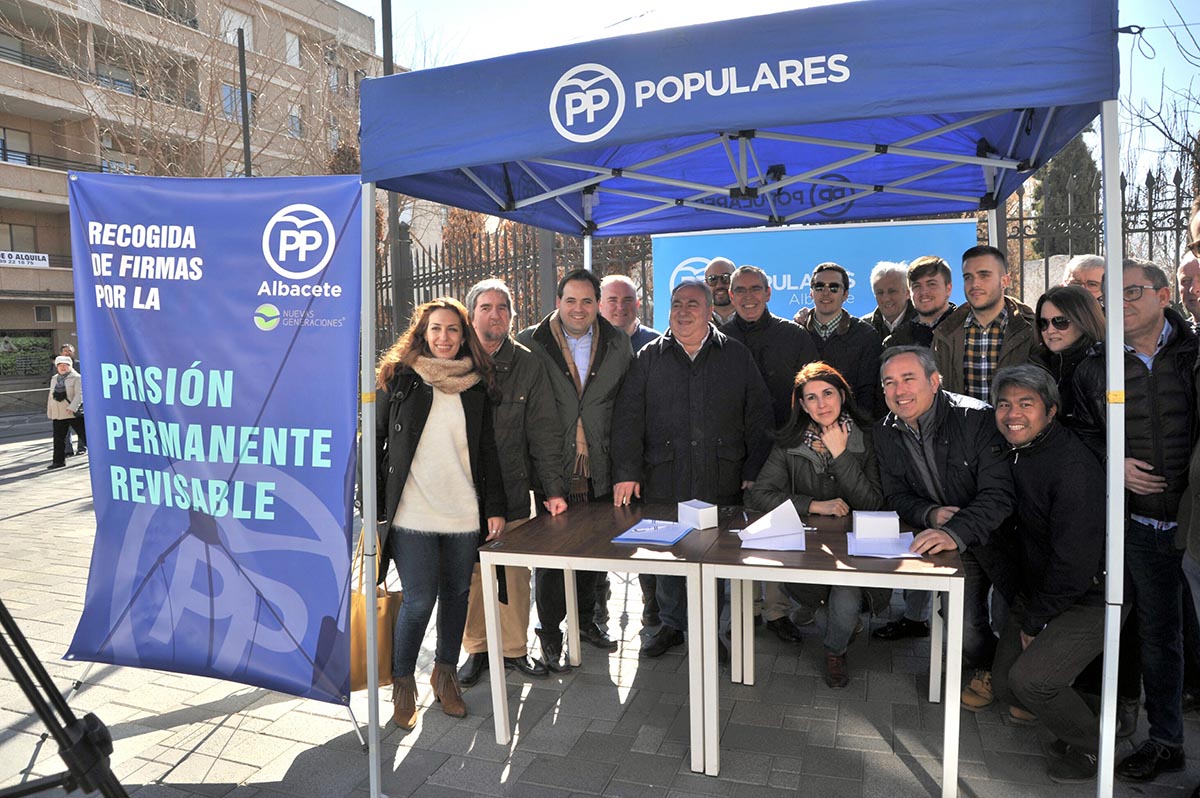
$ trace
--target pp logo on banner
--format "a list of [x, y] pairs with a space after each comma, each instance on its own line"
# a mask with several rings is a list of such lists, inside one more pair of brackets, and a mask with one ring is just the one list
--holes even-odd
[[684, 282], [703, 281], [710, 258], [692, 257], [682, 261], [675, 267], [670, 276], [669, 285], [671, 289]]
[[625, 109], [625, 92], [619, 77], [608, 67], [595, 63], [584, 63], [571, 68], [561, 76], [555, 85], [550, 98], [549, 110], [552, 123], [559, 134], [570, 141], [584, 143], [597, 140], [608, 134], [618, 123]]
[[333, 225], [329, 218], [320, 208], [307, 204], [292, 204], [276, 212], [268, 222], [263, 232], [262, 247], [264, 257], [272, 269], [282, 277], [298, 280], [305, 279], [321, 272], [332, 258], [336, 243]]

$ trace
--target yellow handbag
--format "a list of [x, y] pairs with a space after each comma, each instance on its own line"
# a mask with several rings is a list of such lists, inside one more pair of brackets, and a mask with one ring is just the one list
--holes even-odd
[[[360, 535], [356, 550], [358, 569], [357, 584], [351, 594], [350, 631], [351, 648], [350, 667], [350, 691], [359, 691], [367, 688], [367, 665], [366, 632], [367, 619], [366, 598], [363, 592], [365, 559], [365, 541], [366, 528]], [[391, 683], [392, 643], [396, 618], [403, 600], [403, 591], [389, 591], [384, 584], [375, 587], [377, 607], [377, 641], [378, 645], [377, 660], [380, 686]], [[379, 549], [378, 535], [376, 541], [377, 553]]]

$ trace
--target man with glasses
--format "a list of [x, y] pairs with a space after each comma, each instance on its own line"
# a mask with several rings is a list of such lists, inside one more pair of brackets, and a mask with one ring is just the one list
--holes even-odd
[[1104, 305], [1103, 288], [1103, 281], [1105, 270], [1105, 261], [1103, 257], [1093, 254], [1086, 254], [1073, 257], [1065, 266], [1061, 285], [1075, 285], [1083, 288], [1093, 295], [1102, 306]]
[[712, 323], [719, 328], [734, 318], [736, 311], [732, 304], [730, 289], [730, 284], [735, 267], [730, 259], [723, 257], [714, 257], [706, 269], [704, 279], [712, 296]]
[[[1186, 492], [1189, 458], [1196, 439], [1194, 367], [1199, 343], [1189, 324], [1172, 307], [1168, 275], [1153, 262], [1130, 258], [1123, 261], [1123, 309], [1125, 393], [1125, 561], [1126, 603], [1132, 605], [1131, 628], [1122, 637], [1122, 644], [1138, 646], [1150, 737], [1117, 766], [1117, 776], [1131, 781], [1151, 781], [1160, 774], [1184, 769], [1182, 702], [1183, 680], [1181, 550], [1176, 547], [1180, 507]], [[1094, 449], [1102, 451], [1106, 417], [1106, 388], [1104, 344], [1097, 344], [1077, 368], [1074, 380], [1075, 406], [1081, 433], [1090, 430]]]
[[1034, 310], [1003, 293], [1010, 283], [1005, 254], [995, 247], [980, 245], [969, 249], [962, 255], [962, 269], [967, 302], [940, 324], [934, 334], [932, 348], [947, 390], [990, 402], [990, 387], [995, 373], [1001, 368], [1027, 362], [1036, 339]]
[[882, 348], [882, 340], [872, 325], [847, 313], [843, 308], [850, 289], [850, 276], [846, 269], [837, 263], [825, 262], [815, 266], [810, 281], [812, 308], [803, 308], [794, 316], [794, 321], [813, 335], [820, 359], [836, 368], [844, 376], [854, 392], [854, 401], [867, 418], [875, 419], [884, 412], [881, 400], [877, 401], [878, 395], [877, 369]]

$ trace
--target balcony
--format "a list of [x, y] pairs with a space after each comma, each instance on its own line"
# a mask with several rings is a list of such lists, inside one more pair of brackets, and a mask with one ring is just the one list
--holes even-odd
[[6, 60], [26, 66], [61, 75], [69, 75], [70, 71], [57, 61], [51, 58], [27, 53], [20, 49], [14, 49], [10, 47], [0, 46], [0, 59]]
[[179, 23], [198, 30], [198, 20], [194, 13], [194, 9], [190, 10], [183, 7], [167, 7], [167, 4], [158, 0], [119, 0], [125, 4]]
[[109, 171], [102, 164], [92, 163], [20, 151], [7, 148], [2, 140], [0, 140], [0, 161], [14, 164], [44, 168], [63, 172], [70, 171], [98, 172]]

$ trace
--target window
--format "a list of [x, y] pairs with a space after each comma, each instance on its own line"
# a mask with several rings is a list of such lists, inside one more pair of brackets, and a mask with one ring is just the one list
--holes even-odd
[[64, 324], [74, 323], [74, 319], [73, 306], [69, 305], [58, 305], [56, 308], [57, 315], [60, 323], [66, 323]]
[[34, 321], [38, 323], [51, 323], [53, 322], [51, 306], [39, 305], [34, 305]]
[[0, 250], [22, 252], [36, 252], [36, 231], [32, 225], [10, 224], [0, 224]]
[[336, 150], [340, 141], [340, 135], [339, 126], [336, 118], [331, 117], [329, 121], [328, 132], [328, 142], [330, 151]]
[[30, 161], [31, 143], [29, 132], [0, 127], [0, 159], [8, 162], [28, 165]]
[[246, 50], [254, 50], [253, 37], [253, 20], [245, 13], [227, 7], [221, 9], [219, 36], [230, 44], [236, 46], [238, 40], [237, 31], [240, 27], [243, 31]]
[[96, 67], [97, 71], [96, 78], [98, 84], [132, 96], [135, 92], [135, 84], [130, 70], [118, 66], [97, 62]]
[[[228, 120], [240, 123], [242, 121], [241, 114], [241, 100], [239, 87], [222, 83], [222, 105], [224, 116]], [[256, 94], [249, 91], [248, 96], [249, 120], [250, 124], [254, 124], [255, 116]]]
[[135, 162], [123, 160], [126, 156], [122, 153], [109, 153], [104, 156], [101, 161], [101, 168], [103, 173], [132, 174], [137, 174], [137, 169]]
[[288, 120], [288, 134], [294, 138], [303, 138], [303, 124], [301, 108], [298, 104], [294, 104], [289, 107]]
[[0, 33], [0, 56], [10, 60], [21, 62], [24, 53], [23, 42], [19, 39], [7, 34]]
[[344, 92], [348, 92], [350, 88], [348, 74], [346, 68], [333, 64], [327, 66], [328, 74], [328, 80], [329, 90], [335, 93]]
[[299, 68], [301, 65], [301, 45], [299, 35], [290, 31], [285, 31], [285, 39], [286, 61], [290, 66]]

